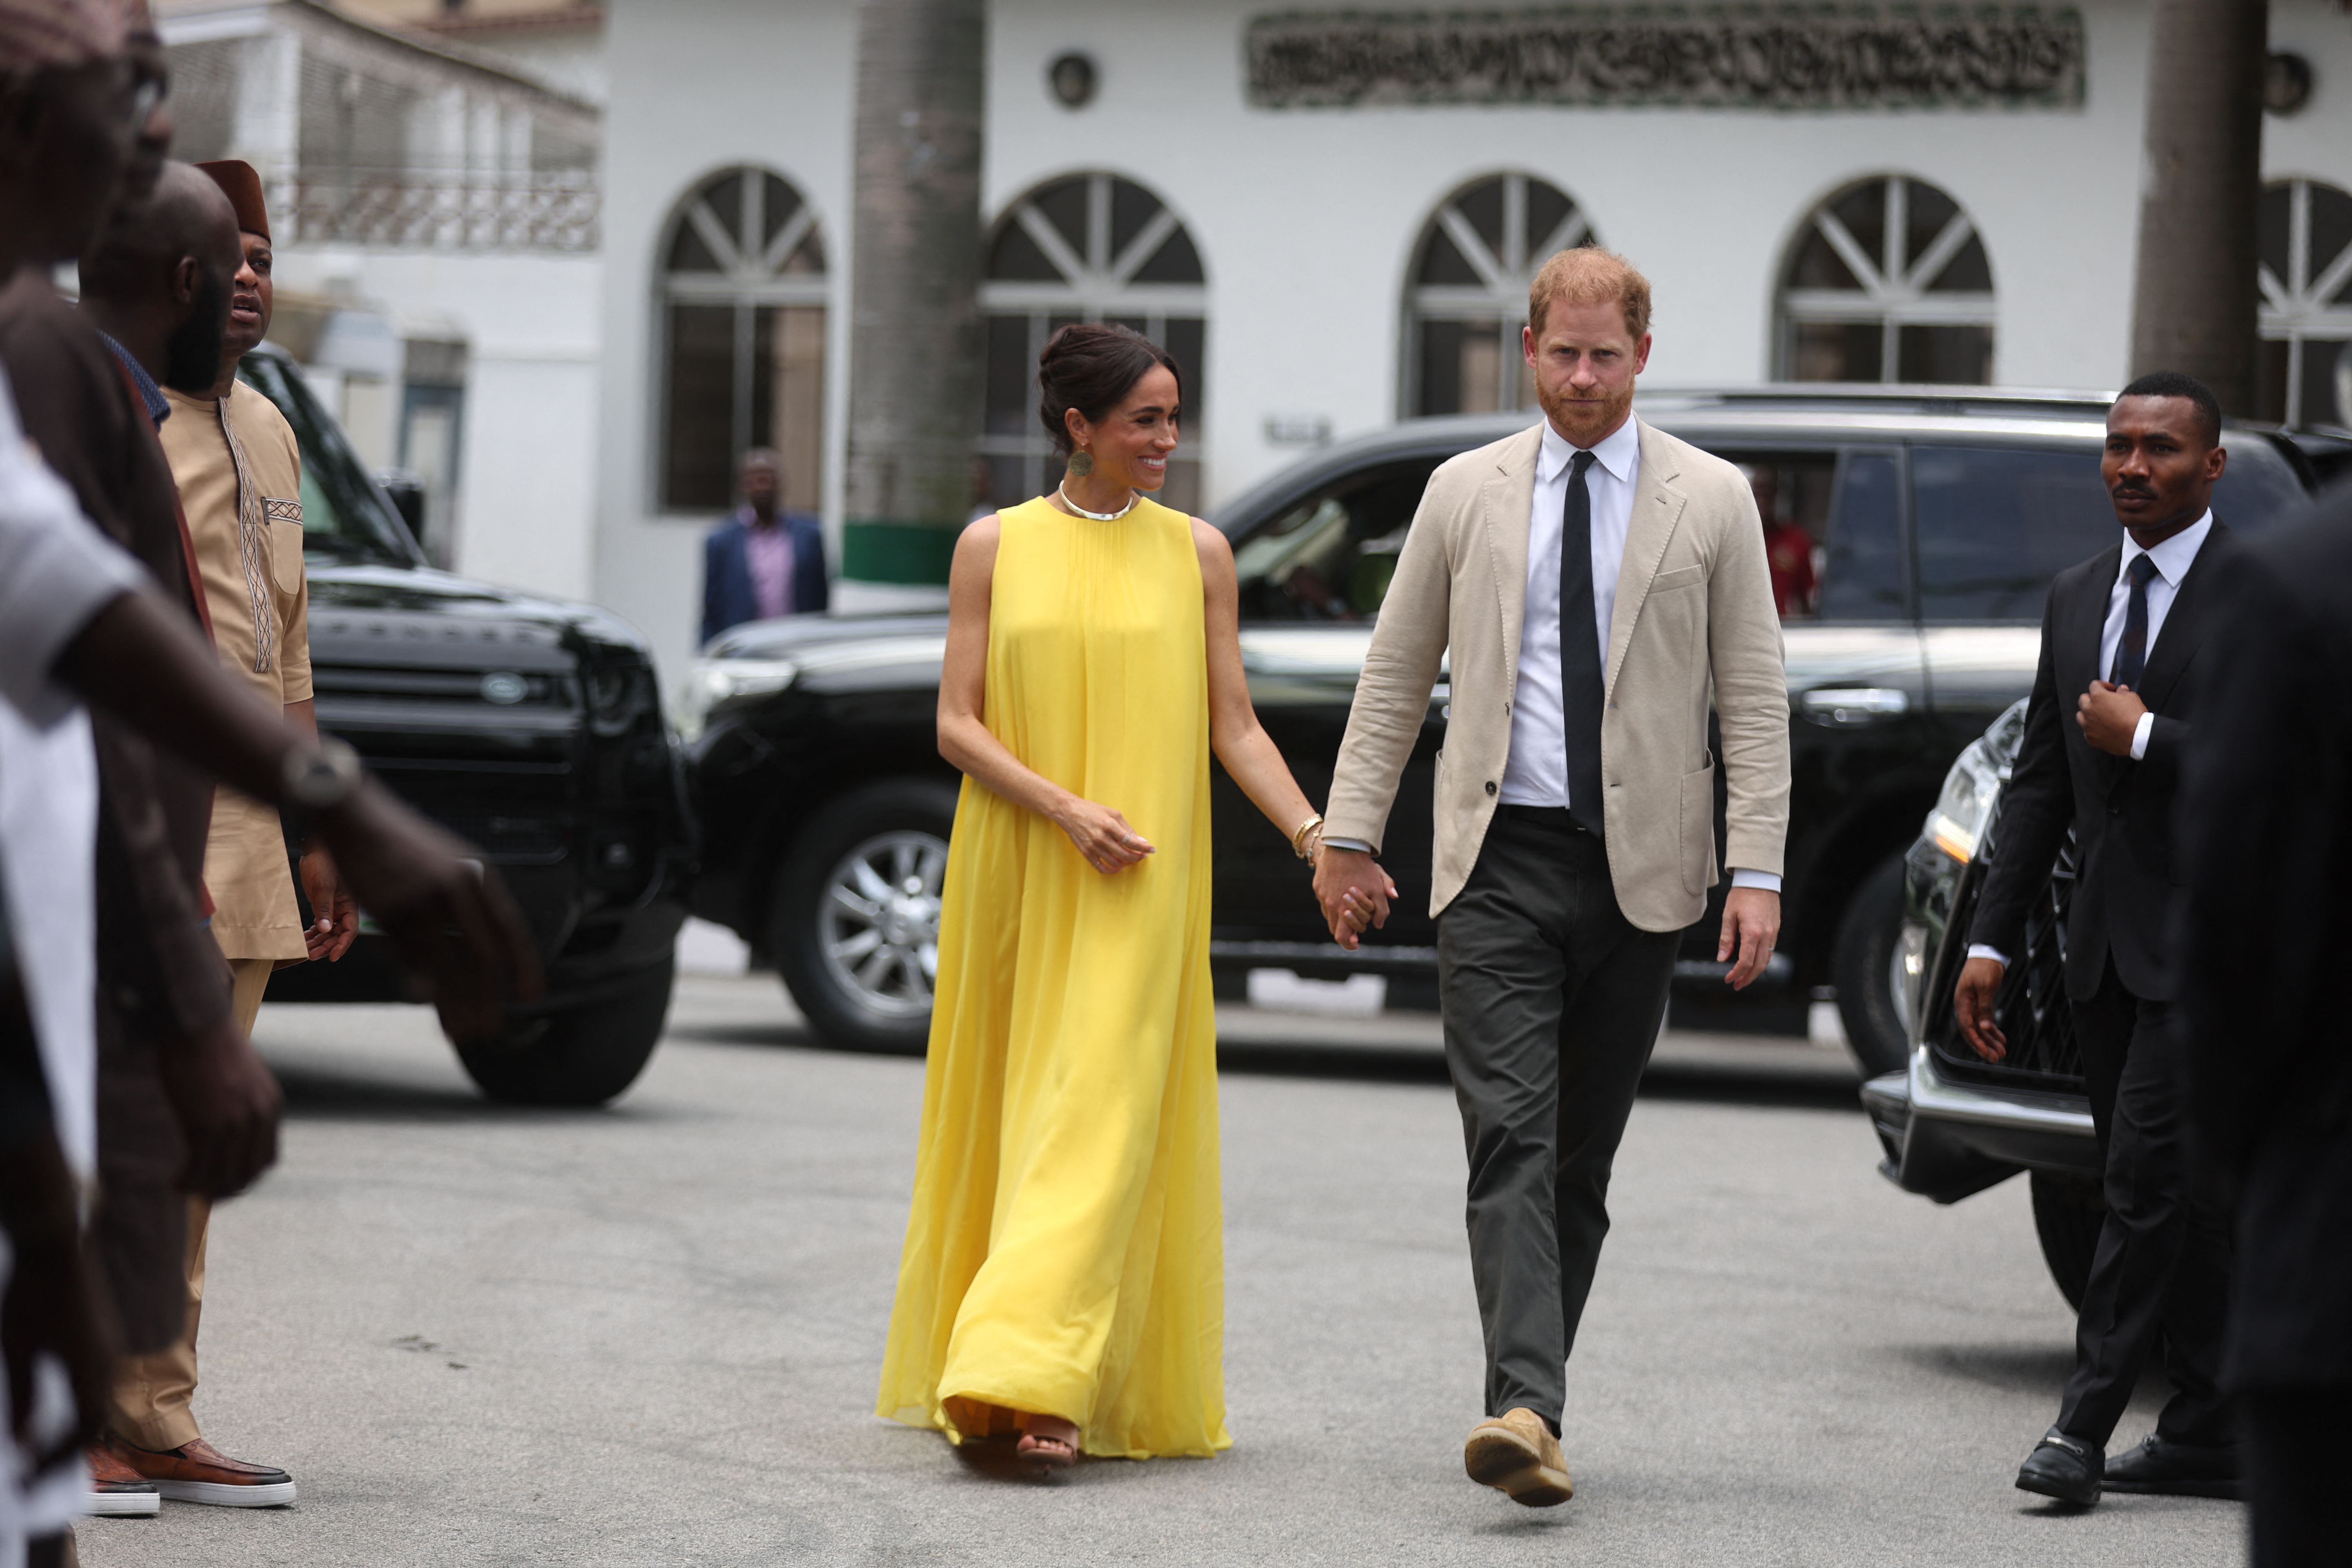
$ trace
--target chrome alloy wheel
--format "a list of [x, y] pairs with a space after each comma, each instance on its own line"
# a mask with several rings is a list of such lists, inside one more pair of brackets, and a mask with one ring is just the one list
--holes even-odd
[[820, 943], [826, 966], [845, 994], [879, 1016], [899, 1019], [927, 1014], [932, 1005], [937, 963], [941, 883], [949, 852], [946, 842], [926, 832], [897, 830], [862, 841], [837, 863], [825, 881], [818, 921]]

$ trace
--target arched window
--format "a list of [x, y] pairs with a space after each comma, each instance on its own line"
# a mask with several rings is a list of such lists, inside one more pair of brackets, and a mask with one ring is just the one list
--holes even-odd
[[1171, 460], [1160, 501], [1178, 510], [1198, 511], [1202, 492], [1198, 439], [1203, 405], [1206, 291], [1199, 251], [1178, 216], [1144, 187], [1108, 173], [1087, 173], [1055, 180], [1017, 198], [998, 222], [990, 241], [981, 299], [987, 333], [984, 432], [981, 446], [991, 504], [1003, 505], [1035, 497], [1060, 481], [1062, 468], [1038, 417], [1037, 359], [1051, 331], [1074, 321], [1106, 321], [1132, 327], [1168, 350], [1183, 370], [1186, 437]]
[[1991, 380], [1995, 302], [1988, 254], [1969, 218], [1946, 193], [1914, 178], [1880, 174], [1844, 188], [1811, 215], [1792, 247], [1780, 284], [1778, 374], [1787, 380], [1871, 383], [1984, 384]]
[[1407, 315], [1405, 409], [1413, 416], [1474, 413], [1532, 406], [1535, 400], [1519, 341], [1534, 272], [1557, 251], [1599, 242], [1586, 216], [1565, 192], [1536, 176], [1508, 173], [1476, 180], [1447, 198], [1429, 220], [1414, 255]]
[[2262, 195], [2259, 218], [2263, 416], [2292, 424], [2352, 426], [2352, 194], [2321, 182], [2297, 179], [2270, 184]]
[[813, 211], [794, 187], [772, 172], [737, 166], [709, 176], [681, 203], [664, 235], [660, 284], [663, 364], [659, 504], [667, 510], [722, 510], [733, 502], [735, 468], [743, 451], [772, 446], [783, 459], [784, 505], [814, 510], [822, 493], [823, 395], [827, 280], [824, 249]]

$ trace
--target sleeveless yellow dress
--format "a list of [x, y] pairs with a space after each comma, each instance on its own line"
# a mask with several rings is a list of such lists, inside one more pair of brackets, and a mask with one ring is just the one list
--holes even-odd
[[963, 1439], [1005, 1433], [1016, 1409], [1072, 1420], [1095, 1456], [1208, 1455], [1227, 1446], [1222, 1373], [1223, 1282], [1213, 1010], [1208, 958], [1212, 874], [1203, 589], [1189, 518], [1146, 499], [1116, 521], [1075, 518], [1040, 499], [1003, 511], [992, 598], [983, 721], [1024, 764], [1086, 798], [1118, 809], [1157, 853], [1111, 877], [1094, 871], [1056, 826], [964, 781], [944, 881], [937, 982], [914, 1189], [877, 1414]]

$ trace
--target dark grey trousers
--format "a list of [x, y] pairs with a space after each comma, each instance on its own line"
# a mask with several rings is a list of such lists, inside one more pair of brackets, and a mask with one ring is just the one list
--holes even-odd
[[1565, 1399], [1565, 1369], [1609, 1223], [1605, 1202], [1613, 1157], [1664, 1016], [1679, 932], [1643, 932], [1624, 919], [1612, 890], [1603, 842], [1574, 826], [1565, 809], [1499, 806], [1467, 885], [1439, 918], [1440, 975], [1446, 1054], [1463, 1119], [1469, 1169], [1466, 1225], [1487, 1355], [1486, 1414], [1526, 1406], [1558, 1426]]

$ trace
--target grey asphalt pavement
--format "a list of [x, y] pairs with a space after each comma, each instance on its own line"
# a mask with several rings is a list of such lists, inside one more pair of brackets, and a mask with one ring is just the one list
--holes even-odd
[[[646, 1078], [605, 1112], [520, 1112], [478, 1098], [420, 1008], [268, 1008], [257, 1034], [290, 1094], [282, 1167], [215, 1219], [198, 1414], [223, 1449], [289, 1468], [302, 1494], [295, 1508], [252, 1514], [169, 1503], [161, 1520], [86, 1521], [79, 1533], [86, 1563], [175, 1565], [1405, 1563], [2210, 1565], [2242, 1561], [2242, 1511], [2231, 1502], [2115, 1497], [2086, 1515], [2060, 1514], [2011, 1489], [2013, 1468], [2051, 1418], [2070, 1356], [2071, 1318], [2041, 1268], [2021, 1182], [1941, 1210], [1887, 1186], [1843, 1064], [1816, 1047], [1669, 1037], [1619, 1161], [1612, 1235], [1572, 1369], [1565, 1444], [1579, 1495], [1560, 1510], [1527, 1511], [1463, 1479], [1459, 1442], [1477, 1414], [1480, 1353], [1461, 1221], [1460, 1131], [1423, 1019], [1230, 1018], [1223, 1091], [1232, 1451], [1212, 1461], [1102, 1462], [1041, 1486], [962, 1461], [940, 1439], [869, 1416], [911, 1171], [921, 1065], [814, 1047], [766, 980], [688, 978]], [[2158, 1388], [2127, 1416], [2118, 1447], [2152, 1425]]]

